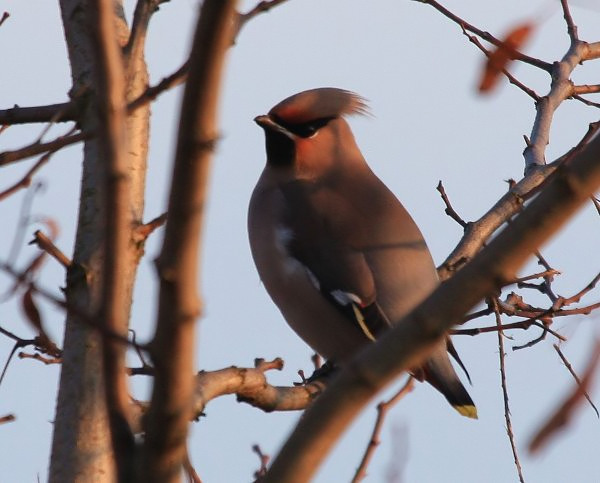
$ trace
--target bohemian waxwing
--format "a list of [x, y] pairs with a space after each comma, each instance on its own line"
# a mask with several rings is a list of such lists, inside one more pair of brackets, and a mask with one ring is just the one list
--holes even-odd
[[[403, 206], [367, 165], [343, 116], [368, 112], [365, 101], [355, 93], [335, 88], [320, 88], [302, 92], [285, 99], [255, 121], [265, 131], [267, 162], [250, 200], [248, 224], [252, 255], [264, 286], [292, 329], [317, 352], [333, 363], [342, 364], [362, 346], [373, 340], [393, 323], [398, 322], [427, 296], [439, 283], [432, 258], [420, 231]], [[420, 380], [426, 380], [442, 393], [461, 415], [477, 418], [475, 405], [459, 379], [449, 359], [447, 347], [460, 363], [450, 343], [441, 342], [424, 365], [411, 371]]]

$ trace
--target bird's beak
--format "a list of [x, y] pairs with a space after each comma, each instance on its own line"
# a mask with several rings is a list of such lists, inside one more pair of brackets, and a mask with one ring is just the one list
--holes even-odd
[[254, 118], [254, 120], [259, 126], [265, 130], [271, 131], [278, 132], [282, 134], [291, 139], [295, 139], [297, 137], [284, 127], [277, 123], [272, 118], [267, 115], [260, 115]]

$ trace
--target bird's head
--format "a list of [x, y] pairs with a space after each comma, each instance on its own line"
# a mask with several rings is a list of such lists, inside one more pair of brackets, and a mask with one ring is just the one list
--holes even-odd
[[303, 177], [321, 174], [332, 167], [345, 162], [359, 161], [364, 162], [355, 142], [351, 130], [342, 116], [356, 114], [367, 115], [368, 109], [364, 99], [352, 92], [336, 88], [319, 88], [301, 92], [282, 101], [272, 108], [267, 115], [258, 116], [253, 120], [264, 129], [266, 138], [267, 164], [272, 167], [292, 168], [296, 174]]

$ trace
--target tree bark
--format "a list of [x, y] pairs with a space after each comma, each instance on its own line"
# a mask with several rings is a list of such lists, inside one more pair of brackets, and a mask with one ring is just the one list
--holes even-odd
[[[49, 482], [84, 481], [115, 481], [115, 463], [112, 451], [104, 391], [102, 357], [102, 339], [97, 331], [80, 322], [74, 313], [69, 313], [66, 320], [63, 361], [57, 403], [49, 475]], [[106, 218], [104, 187], [105, 167], [96, 138], [85, 142], [83, 153], [83, 168], [78, 223], [72, 266], [67, 273], [66, 294], [68, 304], [84, 313], [97, 314], [100, 304], [104, 258], [103, 248]], [[85, 98], [84, 109], [78, 121], [83, 131], [94, 130], [98, 124], [95, 97], [94, 53], [90, 38], [90, 22], [97, 20], [90, 17], [86, 0], [61, 0], [60, 6], [72, 73], [73, 86], [70, 94], [72, 98]], [[149, 121], [149, 106], [143, 106], [126, 120], [127, 153], [127, 171], [131, 188], [128, 208], [132, 231], [142, 218]], [[140, 247], [130, 244], [127, 266], [123, 267], [121, 273], [126, 300], [119, 309], [127, 319], [129, 315]], [[130, 75], [126, 76], [127, 99], [132, 100], [147, 87], [147, 72], [142, 56], [130, 60]], [[128, 33], [120, 3], [115, 2], [115, 18], [120, 46], [126, 44]]]

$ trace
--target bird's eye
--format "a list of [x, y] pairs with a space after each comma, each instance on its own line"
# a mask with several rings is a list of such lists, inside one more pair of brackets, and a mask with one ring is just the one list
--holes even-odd
[[316, 133], [318, 129], [315, 125], [311, 124], [307, 124], [300, 127], [302, 128], [298, 130], [298, 133], [301, 137], [306, 138], [311, 137]]
[[304, 138], [308, 138], [314, 136], [319, 130], [330, 122], [333, 118], [322, 118], [299, 124], [292, 124], [288, 123], [284, 125], [289, 131], [298, 136]]

